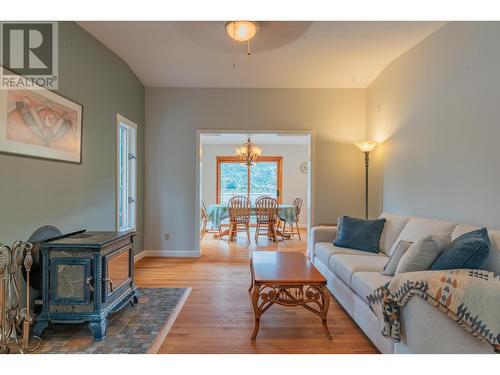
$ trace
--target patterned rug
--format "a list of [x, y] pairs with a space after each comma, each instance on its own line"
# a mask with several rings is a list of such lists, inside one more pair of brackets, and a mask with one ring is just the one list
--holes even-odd
[[156, 353], [159, 349], [179, 313], [191, 290], [190, 288], [144, 288], [139, 290], [140, 295], [138, 304], [134, 307], [128, 305], [118, 312], [109, 317], [106, 336], [102, 341], [94, 341], [90, 330], [84, 325], [50, 325], [43, 333], [41, 347], [34, 353], [51, 353], [55, 354], [68, 353], [81, 353], [86, 354], [99, 353], [103, 354], [134, 353]]

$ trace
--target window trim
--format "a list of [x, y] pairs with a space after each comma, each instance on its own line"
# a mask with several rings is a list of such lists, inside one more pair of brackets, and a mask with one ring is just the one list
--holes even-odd
[[[127, 230], [137, 230], [138, 206], [137, 192], [138, 184], [137, 161], [137, 153], [138, 149], [137, 144], [137, 125], [120, 114], [116, 114], [116, 192], [116, 231]], [[134, 186], [132, 186], [134, 203], [133, 221], [133, 225], [126, 228], [120, 228], [120, 213], [119, 211], [120, 203], [120, 133], [121, 126], [123, 126], [131, 130], [132, 139], [130, 141], [132, 148], [131, 152], [135, 157], [135, 163], [132, 163], [131, 173], [132, 175], [131, 179], [134, 181]]]
[[[278, 195], [277, 200], [279, 204], [281, 204], [283, 195], [282, 190], [282, 156], [260, 156], [256, 162], [277, 162], [277, 181]], [[219, 204], [220, 202], [220, 182], [221, 164], [226, 163], [237, 163], [241, 160], [236, 156], [216, 156], [216, 203]], [[250, 168], [247, 167], [247, 177], [248, 185], [250, 188]]]

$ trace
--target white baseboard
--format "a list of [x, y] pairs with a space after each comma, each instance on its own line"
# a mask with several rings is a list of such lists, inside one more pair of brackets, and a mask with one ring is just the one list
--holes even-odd
[[186, 257], [193, 258], [200, 257], [200, 251], [179, 251], [159, 250], [144, 250], [140, 253], [134, 257], [134, 263], [141, 259], [145, 257]]
[[[307, 229], [307, 224], [301, 224], [299, 223], [298, 225], [299, 229]], [[289, 230], [289, 228], [290, 228], [288, 224], [287, 225], [287, 230]], [[295, 223], [293, 227], [294, 227], [295, 230]]]
[[[305, 223], [298, 223], [298, 227], [301, 229], [305, 229], [307, 228], [307, 224]], [[287, 227], [289, 228], [290, 226], [287, 222]], [[294, 229], [295, 227], [295, 222], [293, 225]]]
[[144, 250], [139, 253], [135, 255], [134, 256], [134, 263], [138, 262], [140, 260], [146, 256], [146, 251]]

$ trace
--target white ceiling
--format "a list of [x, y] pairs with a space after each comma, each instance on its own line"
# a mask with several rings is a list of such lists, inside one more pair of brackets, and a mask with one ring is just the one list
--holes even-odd
[[[310, 136], [302, 134], [250, 134], [252, 142], [253, 142], [257, 145], [261, 145], [265, 144], [270, 145], [309, 145]], [[248, 134], [236, 133], [215, 133], [207, 134], [209, 133], [200, 135], [200, 140], [201, 144], [222, 144], [239, 145], [247, 141]]]
[[232, 40], [226, 35], [223, 22], [212, 21], [196, 22], [94, 22], [78, 22], [85, 29], [106, 45], [124, 60], [147, 87], [253, 87], [306, 88], [366, 88], [389, 63], [442, 26], [444, 22], [285, 22], [281, 21], [259, 22], [259, 30], [252, 42], [252, 55], [246, 56], [246, 44], [237, 44], [236, 67], [232, 67]]

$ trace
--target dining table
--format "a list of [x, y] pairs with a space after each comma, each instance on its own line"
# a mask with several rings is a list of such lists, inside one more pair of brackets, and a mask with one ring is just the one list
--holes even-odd
[[[207, 207], [207, 215], [208, 219], [211, 223], [213, 229], [219, 228], [219, 227], [223, 220], [229, 217], [229, 212], [227, 204], [212, 204]], [[295, 206], [290, 204], [278, 204], [277, 214], [278, 218], [284, 221], [290, 225], [296, 221], [297, 217], [297, 211]], [[250, 216], [256, 216], [256, 207], [251, 205], [250, 210]], [[213, 237], [221, 237], [225, 235], [229, 234], [229, 230], [224, 230], [221, 234], [217, 233]], [[284, 234], [278, 231], [277, 233], [280, 237]], [[285, 238], [288, 236], [284, 236]]]

